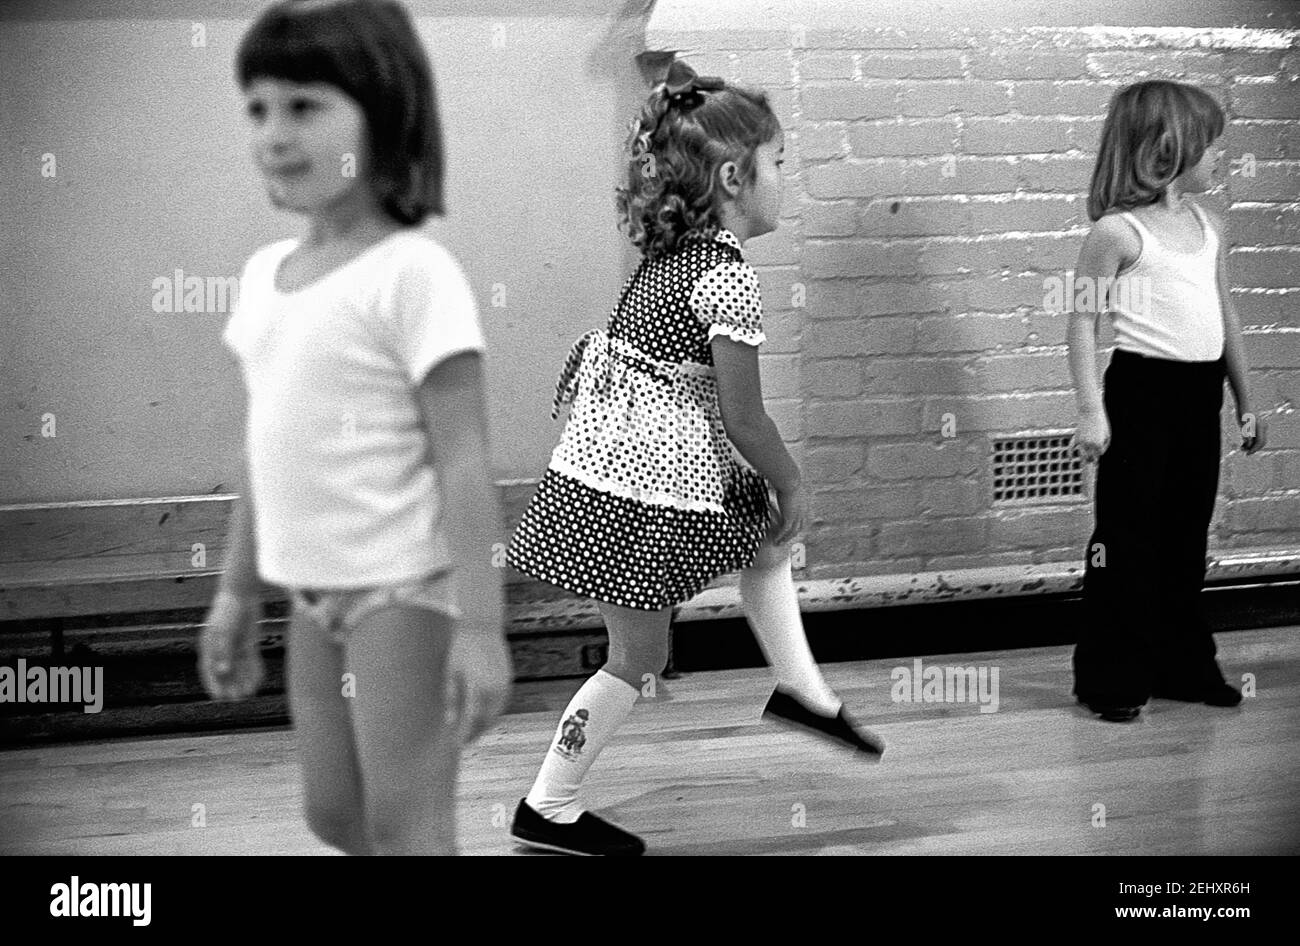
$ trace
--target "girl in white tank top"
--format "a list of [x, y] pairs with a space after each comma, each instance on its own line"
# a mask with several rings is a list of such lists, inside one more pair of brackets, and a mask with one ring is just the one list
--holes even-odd
[[[1220, 418], [1225, 377], [1231, 385], [1242, 430], [1242, 449], [1252, 454], [1264, 445], [1264, 427], [1250, 411], [1245, 357], [1239, 322], [1228, 291], [1219, 223], [1187, 197], [1208, 191], [1222, 150], [1216, 145], [1225, 127], [1222, 109], [1205, 91], [1177, 82], [1151, 81], [1131, 85], [1115, 94], [1105, 122], [1087, 206], [1095, 225], [1084, 241], [1074, 281], [1080, 293], [1068, 324], [1069, 359], [1080, 408], [1076, 445], [1087, 462], [1099, 461], [1095, 487], [1095, 530], [1085, 551], [1084, 618], [1074, 656], [1075, 694], [1083, 705], [1110, 722], [1128, 721], [1152, 696], [1225, 706], [1239, 704], [1241, 693], [1226, 682], [1215, 659], [1216, 647], [1200, 608], [1209, 522], [1214, 508], [1221, 459]], [[1101, 311], [1112, 316], [1117, 346], [1106, 372], [1104, 393], [1097, 379], [1096, 326]]]
[[1216, 361], [1224, 351], [1224, 322], [1217, 284], [1218, 235], [1199, 206], [1185, 200], [1201, 230], [1201, 246], [1188, 252], [1160, 239], [1130, 210], [1118, 214], [1137, 232], [1141, 247], [1137, 260], [1117, 273], [1119, 284], [1129, 290], [1117, 292], [1109, 310], [1112, 317], [1117, 347], [1139, 354], [1180, 361]]

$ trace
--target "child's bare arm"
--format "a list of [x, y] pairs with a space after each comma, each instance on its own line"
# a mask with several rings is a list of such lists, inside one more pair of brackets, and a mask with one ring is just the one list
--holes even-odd
[[444, 501], [441, 520], [457, 575], [457, 586], [465, 591], [461, 604], [467, 631], [500, 637], [503, 626], [502, 571], [492, 564], [492, 546], [501, 528], [499, 507], [490, 479], [482, 356], [472, 350], [453, 355], [431, 368], [418, 390], [418, 400], [428, 438], [428, 455], [435, 469]]
[[240, 414], [240, 429], [241, 457], [237, 468], [243, 481], [234, 485], [240, 496], [233, 501], [227, 535], [227, 544], [224, 570], [218, 585], [218, 591], [244, 597], [258, 597], [262, 590], [262, 583], [257, 573], [256, 560], [256, 544], [251, 492], [251, 477], [248, 466], [248, 455], [243, 436], [247, 405], [245, 393], [245, 411]]
[[242, 483], [234, 484], [241, 494], [233, 501], [224, 567], [213, 602], [206, 616], [198, 641], [200, 679], [209, 695], [217, 700], [238, 700], [254, 695], [265, 676], [258, 635], [258, 621], [261, 610], [260, 595], [263, 587], [256, 568], [256, 545], [247, 450], [245, 446], [239, 465]]
[[261, 584], [256, 572], [256, 542], [253, 529], [253, 514], [246, 484], [238, 499], [232, 502], [230, 525], [228, 531], [225, 567], [218, 586], [218, 592], [250, 597], [257, 597], [261, 590]]
[[1092, 286], [1087, 295], [1095, 301], [1090, 311], [1078, 311], [1072, 302], [1066, 307], [1070, 312], [1067, 334], [1070, 366], [1076, 389], [1076, 401], [1081, 414], [1104, 412], [1101, 388], [1096, 369], [1096, 342], [1098, 319], [1106, 306], [1105, 294], [1095, 290], [1109, 285], [1121, 267], [1136, 254], [1128, 244], [1132, 238], [1130, 229], [1116, 217], [1108, 216], [1096, 222], [1083, 243], [1076, 267], [1075, 280], [1076, 287]]
[[728, 437], [749, 463], [771, 482], [778, 491], [794, 490], [801, 482], [800, 471], [789, 454], [774, 423], [766, 412], [762, 396], [757, 347], [718, 334], [711, 342], [721, 418]]
[[1248, 364], [1243, 343], [1240, 321], [1231, 295], [1226, 262], [1226, 232], [1221, 217], [1207, 211], [1219, 236], [1219, 247], [1216, 263], [1216, 282], [1224, 328], [1224, 355], [1228, 380], [1234, 397], [1239, 425], [1246, 423], [1247, 415], [1251, 415], [1250, 433], [1243, 432], [1243, 445], [1248, 453], [1253, 453], [1262, 446], [1262, 440], [1259, 420], [1253, 416], [1251, 410], [1248, 377]]
[[427, 454], [435, 469], [444, 501], [441, 521], [453, 561], [454, 575], [462, 617], [456, 622], [448, 663], [446, 702], [457, 722], [461, 744], [468, 744], [481, 735], [504, 709], [512, 676], [511, 662], [504, 638], [502, 571], [493, 565], [492, 545], [501, 526], [498, 504], [489, 475], [489, 454], [481, 353], [469, 351], [457, 353], [438, 363], [427, 373], [416, 394], [428, 438]]
[[1097, 369], [1096, 342], [1099, 313], [1105, 310], [1108, 288], [1121, 267], [1137, 257], [1136, 237], [1122, 221], [1115, 217], [1103, 217], [1094, 226], [1084, 241], [1076, 268], [1075, 285], [1083, 299], [1092, 298], [1095, 303], [1085, 311], [1079, 310], [1070, 299], [1067, 335], [1069, 364], [1076, 391], [1076, 400], [1080, 418], [1075, 442], [1086, 461], [1096, 460], [1109, 446], [1110, 431]]

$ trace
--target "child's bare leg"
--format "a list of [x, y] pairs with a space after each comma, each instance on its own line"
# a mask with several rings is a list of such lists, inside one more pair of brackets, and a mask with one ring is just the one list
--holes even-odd
[[287, 649], [289, 703], [297, 735], [307, 821], [313, 832], [324, 842], [349, 854], [361, 855], [371, 853], [366, 831], [361, 774], [358, 766], [348, 703], [342, 695], [343, 648], [331, 640], [325, 628], [295, 611], [291, 619]]
[[607, 673], [617, 677], [639, 690], [644, 683], [644, 674], [658, 674], [667, 662], [671, 608], [652, 611], [625, 608], [599, 601], [599, 607], [607, 627], [609, 647], [606, 661], [602, 668]]
[[364, 785], [368, 829], [375, 854], [455, 854], [455, 786], [460, 750], [455, 721], [447, 719], [448, 661], [455, 621], [443, 612], [406, 605], [394, 605], [371, 611], [348, 638], [347, 671], [356, 675], [352, 719]]

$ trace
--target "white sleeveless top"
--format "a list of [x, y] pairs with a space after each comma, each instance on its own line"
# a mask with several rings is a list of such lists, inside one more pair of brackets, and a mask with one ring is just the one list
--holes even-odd
[[1117, 347], [1142, 355], [1179, 361], [1208, 362], [1217, 360], [1224, 351], [1224, 328], [1217, 283], [1218, 237], [1199, 207], [1189, 203], [1201, 227], [1204, 239], [1200, 249], [1183, 253], [1163, 245], [1134, 214], [1126, 212], [1119, 214], [1138, 232], [1142, 244], [1137, 262], [1117, 275], [1115, 293], [1109, 309], [1112, 315]]

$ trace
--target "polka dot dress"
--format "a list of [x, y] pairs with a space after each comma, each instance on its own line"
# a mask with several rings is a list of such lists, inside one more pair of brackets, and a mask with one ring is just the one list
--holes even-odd
[[724, 228], [711, 240], [684, 240], [675, 253], [657, 260], [645, 260], [626, 283], [607, 327], [586, 333], [571, 348], [556, 386], [552, 417], [565, 402], [571, 405], [564, 431], [541, 481], [507, 547], [507, 562], [518, 570], [587, 597], [630, 608], [655, 610], [689, 600], [717, 576], [750, 565], [769, 526], [769, 484], [728, 441], [719, 411], [710, 340], [720, 334], [757, 347], [763, 340], [758, 276], [742, 259], [738, 239]]

